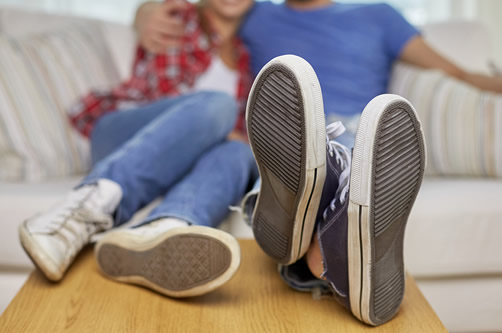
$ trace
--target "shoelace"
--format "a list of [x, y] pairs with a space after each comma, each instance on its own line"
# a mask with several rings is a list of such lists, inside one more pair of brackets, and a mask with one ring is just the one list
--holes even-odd
[[90, 211], [90, 210], [84, 207], [85, 202], [95, 190], [95, 188], [89, 186], [88, 189], [83, 188], [70, 194], [74, 196], [66, 202], [63, 206], [58, 208], [58, 213], [50, 222], [47, 226], [50, 232], [54, 232], [63, 227], [66, 221], [70, 219], [74, 221], [82, 227], [76, 230], [68, 225], [66, 229], [73, 233], [79, 241], [82, 244], [86, 243], [89, 236], [99, 230], [103, 229], [101, 225], [106, 226], [113, 224], [111, 216]]
[[50, 219], [47, 228], [52, 232], [57, 230], [66, 222], [68, 218], [72, 218], [76, 220], [81, 221], [83, 216], [79, 216], [83, 214], [79, 212], [81, 207], [83, 206], [83, 202], [92, 194], [93, 188], [89, 187], [85, 188], [85, 187], [77, 191], [72, 192], [63, 205], [57, 208], [57, 215]]
[[330, 124], [326, 127], [326, 139], [328, 150], [331, 157], [336, 156], [336, 162], [340, 165], [342, 172], [339, 178], [339, 185], [337, 190], [335, 196], [323, 213], [323, 219], [327, 218], [328, 209], [335, 211], [336, 206], [335, 205], [336, 200], [339, 199], [340, 203], [344, 203], [349, 190], [351, 158], [351, 152], [347, 147], [335, 141], [336, 137], [337, 138], [345, 132], [345, 128], [341, 121], [337, 121]]
[[72, 232], [75, 236], [78, 241], [77, 247], [75, 248], [80, 248], [87, 243], [91, 235], [92, 235], [99, 231], [105, 230], [107, 226], [113, 225], [113, 221], [111, 216], [105, 214], [93, 212], [86, 209], [82, 207], [77, 207], [71, 216], [71, 219], [77, 223], [77, 225], [81, 226], [79, 230], [75, 230], [67, 224], [66, 229]]

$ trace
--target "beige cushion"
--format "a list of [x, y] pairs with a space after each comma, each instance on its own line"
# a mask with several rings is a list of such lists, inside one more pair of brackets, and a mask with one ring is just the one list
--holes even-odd
[[87, 171], [89, 167], [88, 143], [74, 131], [67, 119], [66, 109], [91, 88], [109, 88], [120, 80], [105, 42], [99, 29], [87, 24], [74, 24], [70, 27], [46, 34], [33, 35], [14, 39], [0, 37], [0, 125], [2, 129], [0, 137], [0, 180], [33, 181], [69, 176]]
[[499, 238], [502, 233], [502, 206], [499, 201], [502, 196], [502, 180], [479, 179], [439, 178], [426, 178], [420, 191], [408, 221], [405, 239], [405, 256], [408, 271], [416, 277], [498, 274], [502, 274], [502, 243]]
[[123, 81], [130, 78], [137, 44], [136, 35], [132, 27], [119, 24], [104, 22], [100, 22], [101, 30], [103, 31], [104, 37], [112, 55], [114, 63], [119, 73], [121, 81]]
[[50, 33], [73, 28], [76, 25], [83, 25], [88, 26], [92, 29], [98, 29], [106, 42], [119, 73], [122, 80], [127, 79], [130, 75], [134, 55], [135, 55], [136, 36], [134, 31], [131, 26], [121, 24], [65, 15], [61, 15], [45, 13], [38, 11], [34, 11], [0, 7], [0, 34], [7, 36], [12, 37], [17, 39], [35, 35]]
[[426, 138], [428, 163], [426, 171], [428, 175], [465, 176], [502, 177], [502, 95], [481, 91], [460, 81], [453, 79], [438, 71], [423, 70], [398, 63], [395, 67], [389, 91], [407, 98], [415, 107], [421, 119]]
[[45, 34], [74, 27], [75, 23], [80, 24], [95, 25], [98, 21], [86, 18], [78, 18], [66, 15], [61, 15], [45, 13], [42, 11], [28, 10], [5, 7], [0, 7], [0, 33], [9, 37], [18, 38], [28, 37], [37, 34]]
[[492, 276], [475, 276], [460, 278], [446, 279], [442, 278], [438, 279], [431, 279], [417, 280], [418, 286], [449, 332], [502, 332], [502, 290], [502, 275], [494, 275]]

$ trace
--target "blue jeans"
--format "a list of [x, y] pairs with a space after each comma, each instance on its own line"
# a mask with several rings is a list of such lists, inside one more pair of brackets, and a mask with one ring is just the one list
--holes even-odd
[[195, 94], [174, 98], [168, 98], [134, 109], [115, 112], [104, 116], [98, 121], [91, 137], [92, 156], [94, 168], [81, 184], [95, 183], [100, 178], [110, 179], [121, 186], [123, 196], [115, 215], [115, 224], [119, 225], [126, 222], [140, 209], [158, 197], [165, 196], [160, 205], [153, 210], [145, 222], [164, 217], [175, 217], [197, 225], [216, 226], [227, 214], [229, 205], [237, 203], [242, 197], [249, 183], [251, 171], [255, 168], [253, 156], [248, 145], [237, 141], [227, 141], [226, 137], [235, 124], [237, 113], [236, 103], [231, 97], [221, 93], [201, 92]]

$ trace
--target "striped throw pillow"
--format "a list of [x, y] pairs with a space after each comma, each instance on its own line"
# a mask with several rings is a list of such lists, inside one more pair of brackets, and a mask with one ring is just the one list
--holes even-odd
[[85, 173], [90, 167], [89, 143], [75, 131], [68, 122], [66, 111], [78, 98], [88, 92], [91, 87], [95, 89], [108, 88], [119, 82], [119, 76], [100, 29], [89, 24], [77, 23], [68, 28], [45, 34], [16, 39], [0, 37], [0, 181], [38, 181]]
[[421, 119], [426, 138], [428, 163], [426, 171], [428, 175], [445, 176], [502, 177], [502, 95], [482, 91], [455, 79], [449, 77], [439, 71], [423, 70], [402, 64], [395, 65], [389, 91], [407, 98], [415, 107]]

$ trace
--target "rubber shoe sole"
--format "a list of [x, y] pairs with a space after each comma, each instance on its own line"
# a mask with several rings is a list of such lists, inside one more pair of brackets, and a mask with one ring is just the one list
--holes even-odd
[[146, 287], [170, 297], [189, 297], [202, 295], [212, 291], [221, 286], [232, 278], [240, 266], [240, 248], [236, 239], [225, 232], [209, 227], [193, 226], [189, 227], [172, 229], [152, 239], [119, 231], [110, 233], [97, 243], [96, 250], [96, 258], [100, 269], [106, 276], [117, 281], [134, 284]]
[[321, 90], [316, 74], [310, 65], [299, 56], [285, 55], [273, 59], [263, 67], [254, 82], [248, 100], [246, 118], [250, 144], [261, 176], [261, 187], [253, 215], [253, 232], [258, 245], [271, 257], [281, 264], [292, 264], [304, 255], [310, 244], [325, 177], [326, 142], [325, 135], [325, 124]]
[[31, 233], [29, 232], [25, 220], [19, 227], [18, 232], [21, 245], [25, 252], [39, 271], [41, 271], [48, 280], [55, 282], [61, 281], [68, 267], [63, 264], [55, 262], [46, 252], [34, 239]]
[[356, 136], [351, 169], [348, 236], [349, 286], [351, 311], [360, 320], [371, 325], [380, 325], [391, 319], [397, 312], [403, 299], [405, 287], [405, 273], [403, 259], [403, 245], [406, 223], [422, 181], [426, 160], [426, 147], [420, 122], [412, 105], [405, 99], [395, 95], [380, 95], [372, 100], [363, 111]]

